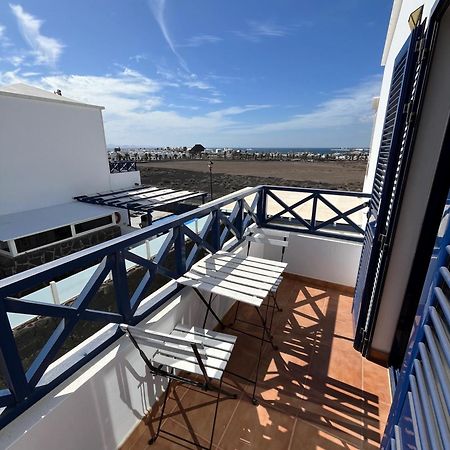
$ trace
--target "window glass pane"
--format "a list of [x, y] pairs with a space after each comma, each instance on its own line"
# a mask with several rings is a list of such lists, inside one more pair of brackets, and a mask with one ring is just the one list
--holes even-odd
[[100, 218], [81, 223], [76, 224], [75, 226], [75, 230], [77, 234], [85, 232], [93, 229], [102, 227], [108, 225], [112, 223], [112, 216], [108, 216]]
[[69, 225], [62, 227], [36, 234], [20, 238], [15, 240], [16, 248], [19, 253], [27, 251], [59, 241], [72, 237], [71, 229]]

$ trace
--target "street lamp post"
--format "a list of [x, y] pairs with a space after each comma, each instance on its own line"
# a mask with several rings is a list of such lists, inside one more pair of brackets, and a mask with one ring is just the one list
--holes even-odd
[[213, 163], [210, 159], [208, 164], [210, 179], [210, 200], [213, 200], [213, 188], [212, 175], [212, 171]]

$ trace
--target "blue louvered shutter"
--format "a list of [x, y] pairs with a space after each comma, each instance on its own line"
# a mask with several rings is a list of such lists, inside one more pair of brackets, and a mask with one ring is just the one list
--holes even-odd
[[450, 226], [446, 213], [443, 219], [447, 221], [447, 229], [442, 239], [438, 238], [441, 250], [436, 261], [431, 261], [429, 266], [428, 283], [423, 290], [423, 299], [416, 318], [417, 325], [413, 331], [408, 348], [408, 352], [401, 370], [382, 444], [382, 449], [412, 448], [421, 449], [450, 449], [450, 443], [450, 271]]
[[375, 175], [371, 199], [369, 204], [368, 221], [366, 228], [355, 290], [353, 309], [353, 316], [355, 331], [355, 348], [365, 353], [368, 347], [370, 332], [372, 328], [384, 279], [388, 256], [388, 251], [395, 228], [395, 218], [399, 207], [402, 191], [402, 185], [410, 155], [409, 131], [411, 122], [411, 107], [414, 103], [414, 95], [417, 89], [417, 76], [419, 69], [418, 44], [422, 38], [423, 28], [420, 26], [413, 31], [395, 60]]

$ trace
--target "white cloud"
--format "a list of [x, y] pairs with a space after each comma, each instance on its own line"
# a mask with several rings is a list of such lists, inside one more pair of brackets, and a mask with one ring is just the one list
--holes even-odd
[[332, 98], [318, 105], [313, 111], [296, 115], [286, 120], [275, 122], [262, 124], [258, 126], [241, 128], [240, 133], [256, 133], [279, 132], [297, 130], [332, 129], [356, 124], [369, 123], [373, 120], [372, 101], [373, 97], [379, 94], [381, 79], [377, 76], [356, 86], [336, 92]]
[[125, 116], [132, 113], [143, 112], [153, 109], [161, 104], [161, 98], [158, 94], [161, 89], [160, 84], [136, 71], [127, 68], [113, 76], [60, 75], [45, 76], [41, 78], [41, 82], [46, 89], [51, 90], [60, 89], [65, 96], [89, 103], [101, 105], [106, 107], [106, 115], [110, 116], [114, 115]]
[[170, 87], [179, 88], [184, 86], [193, 89], [197, 89], [205, 94], [206, 90], [212, 97], [206, 97], [203, 95], [199, 97], [195, 97], [191, 95], [185, 94], [184, 97], [192, 100], [196, 100], [213, 104], [223, 103], [219, 98], [221, 94], [215, 87], [208, 83], [199, 79], [197, 75], [193, 73], [187, 73], [181, 70], [175, 71], [175, 72], [159, 66], [157, 72], [164, 80], [163, 85]]
[[165, 10], [166, 0], [148, 0], [148, 4], [159, 27], [167, 44], [172, 52], [177, 58], [181, 66], [186, 72], [190, 72], [190, 71], [185, 61], [176, 49], [165, 20]]
[[137, 55], [130, 56], [129, 59], [135, 61], [137, 63], [141, 62], [142, 61], [147, 59], [147, 55], [145, 54], [135, 54]]
[[[284, 146], [352, 146], [367, 145], [370, 133], [371, 107], [372, 97], [379, 93], [380, 78], [376, 77], [350, 88], [336, 92], [326, 101], [309, 111], [275, 122], [253, 124], [254, 118], [251, 112], [275, 107], [265, 104], [253, 104], [225, 107], [211, 111], [205, 111], [188, 103], [182, 106], [164, 101], [165, 81], [154, 80], [135, 70], [123, 68], [116, 73], [106, 76], [80, 75], [54, 75], [42, 76], [36, 73], [21, 73], [19, 69], [13, 71], [0, 73], [0, 84], [23, 82], [51, 91], [61, 88], [63, 96], [86, 102], [105, 106], [104, 116], [107, 142], [113, 144], [160, 145], [189, 145], [199, 140], [207, 145], [228, 146], [249, 146], [253, 147], [273, 145]], [[202, 99], [212, 105], [221, 101], [210, 103], [216, 97]], [[180, 97], [188, 97], [180, 92]]]
[[262, 37], [284, 37], [292, 33], [292, 27], [278, 25], [272, 22], [248, 21], [248, 28], [243, 31], [233, 31], [236, 35], [252, 42], [260, 42]]
[[206, 83], [202, 81], [198, 80], [189, 80], [184, 82], [185, 85], [190, 88], [196, 88], [202, 90], [207, 90], [212, 89], [212, 87]]
[[0, 47], [4, 49], [7, 49], [11, 47], [13, 45], [12, 44], [9, 38], [7, 37], [6, 32], [6, 27], [0, 24]]
[[200, 100], [205, 101], [210, 104], [219, 104], [224, 102], [219, 98], [215, 97], [214, 97], [201, 97]]
[[216, 36], [212, 35], [205, 34], [203, 35], [199, 35], [191, 37], [183, 44], [178, 45], [178, 47], [198, 47], [204, 44], [210, 44], [217, 43], [223, 40], [221, 37]]
[[46, 36], [41, 33], [41, 27], [43, 23], [41, 20], [33, 16], [24, 10], [21, 5], [10, 4], [11, 10], [15, 16], [20, 30], [23, 37], [31, 48], [35, 57], [35, 63], [53, 66], [55, 65], [62, 53], [64, 46], [61, 42], [54, 38]]
[[8, 58], [8, 60], [12, 65], [16, 67], [20, 67], [23, 63], [25, 60], [25, 56], [16, 54], [18, 55], [13, 55]]
[[228, 116], [239, 115], [247, 112], [270, 108], [272, 105], [247, 105], [242, 107], [235, 106], [226, 108], [219, 110], [214, 111], [207, 114], [208, 117], [221, 118]]

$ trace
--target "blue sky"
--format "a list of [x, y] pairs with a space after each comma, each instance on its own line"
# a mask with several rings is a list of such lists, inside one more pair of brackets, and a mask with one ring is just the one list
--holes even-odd
[[281, 147], [369, 146], [372, 127], [371, 100], [379, 93], [382, 70], [380, 60], [392, 2], [388, 0], [324, 0], [315, 2], [299, 0], [79, 0], [30, 0], [17, 3], [0, 2], [0, 85], [22, 82], [49, 90], [61, 89], [64, 96], [105, 106], [104, 116], [107, 144], [154, 145], [191, 145], [199, 141], [206, 146]]

